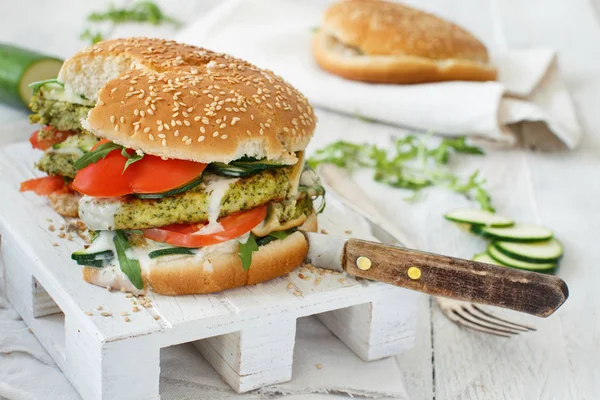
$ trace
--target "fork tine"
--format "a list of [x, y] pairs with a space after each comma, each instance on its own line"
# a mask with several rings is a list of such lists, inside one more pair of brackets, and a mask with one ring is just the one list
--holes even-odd
[[480, 313], [487, 316], [488, 317], [514, 326], [515, 327], [519, 327], [529, 331], [536, 331], [536, 329], [532, 327], [526, 325], [520, 324], [510, 321], [504, 319], [496, 316], [490, 313], [485, 311], [479, 307], [474, 304], [471, 304], [472, 307]]
[[513, 330], [517, 330], [523, 332], [528, 332], [528, 330], [523, 327], [519, 326], [514, 326], [506, 321], [508, 323], [503, 323], [497, 322], [489, 318], [489, 313], [482, 313], [484, 316], [478, 315], [470, 310], [469, 307], [473, 307], [476, 311], [477, 309], [471, 303], [467, 306], [462, 306], [462, 310], [471, 315], [474, 319], [502, 328]]
[[455, 309], [451, 311], [458, 317], [466, 321], [481, 328], [484, 328], [498, 333], [502, 333], [507, 336], [512, 335], [516, 335], [520, 332], [506, 329], [503, 329], [492, 326], [486, 325], [485, 323], [479, 322], [463, 314], [458, 310]]
[[462, 319], [456, 323], [460, 326], [463, 326], [469, 329], [486, 333], [501, 337], [508, 338], [509, 338], [513, 335], [508, 334], [504, 334], [491, 329], [482, 328], [476, 325], [474, 325], [467, 321]]

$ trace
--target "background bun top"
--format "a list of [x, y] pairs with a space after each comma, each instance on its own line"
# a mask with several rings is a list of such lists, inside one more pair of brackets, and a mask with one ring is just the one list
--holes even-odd
[[375, 0], [349, 0], [333, 4], [324, 15], [321, 28], [323, 30], [348, 46], [354, 47], [366, 55], [410, 55], [438, 60], [451, 59], [462, 59], [486, 63], [488, 59], [487, 49], [479, 40], [466, 30], [450, 22], [425, 12], [400, 4]]

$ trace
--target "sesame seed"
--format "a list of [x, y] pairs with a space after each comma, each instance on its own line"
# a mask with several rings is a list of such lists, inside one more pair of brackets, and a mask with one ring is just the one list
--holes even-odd
[[251, 114], [251, 119], [254, 120], [254, 116], [255, 115]]
[[158, 126], [158, 131], [163, 131], [163, 126], [161, 125]]
[[264, 130], [261, 128], [259, 131], [260, 135], [264, 135]]
[[158, 134], [158, 137], [162, 139], [166, 138], [166, 135], [161, 133], [162, 134]]
[[249, 136], [251, 136], [251, 132], [252, 131], [248, 130], [246, 131]]
[[231, 125], [235, 125], [236, 122], [240, 120], [241, 119], [237, 117], [233, 117], [235, 118], [232, 118]]
[[199, 136], [198, 138], [198, 142], [201, 142], [205, 140], [205, 136]]
[[139, 113], [141, 117], [144, 117], [145, 115], [145, 111], [141, 110]]
[[139, 115], [139, 110], [138, 109], [134, 109], [134, 115], [137, 115], [135, 116]]
[[224, 123], [223, 123], [218, 127], [221, 129], [225, 128], [227, 125]]
[[184, 125], [189, 126], [190, 126], [190, 122], [187, 120], [185, 120], [183, 121]]
[[140, 125], [135, 125], [134, 132], [136, 132], [140, 129]]
[[153, 135], [151, 134], [149, 134], [149, 139], [152, 141], [156, 140], [155, 139]]
[[225, 134], [221, 136], [221, 139], [226, 139], [228, 136]]
[[122, 115], [120, 118], [120, 122], [123, 123], [125, 122], [125, 119]]
[[179, 134], [179, 130], [175, 130], [174, 132], [174, 136], [177, 137]]
[[119, 125], [117, 125], [119, 124], [115, 125], [114, 129], [115, 131], [119, 131]]
[[196, 116], [195, 118], [194, 116], [194, 121], [196, 121], [196, 122], [200, 120], [202, 118], [200, 116]]
[[176, 118], [179, 114], [179, 112], [175, 112], [172, 116], [174, 118]]
[[110, 92], [113, 93], [117, 91], [117, 87], [114, 87], [113, 90], [112, 88]]
[[114, 124], [116, 119], [114, 115], [111, 115], [110, 118], [110, 122]]
[[163, 124], [163, 125], [166, 130], [170, 130], [170, 126], [166, 123]]
[[163, 147], [166, 147], [167, 144], [166, 139], [163, 139], [161, 144], [162, 144]]
[[192, 143], [192, 139], [188, 139], [185, 143], [186, 145], [190, 145]]
[[214, 132], [213, 133], [213, 137], [216, 137], [220, 134], [218, 133], [220, 132], [216, 131]]
[[154, 115], [154, 113], [152, 109], [147, 109], [147, 113], [151, 115]]
[[190, 138], [188, 136], [184, 136], [182, 139], [183, 142], [185, 142]]
[[147, 128], [144, 128], [143, 132], [146, 133], [148, 133], [151, 129], [149, 127], [145, 127]]

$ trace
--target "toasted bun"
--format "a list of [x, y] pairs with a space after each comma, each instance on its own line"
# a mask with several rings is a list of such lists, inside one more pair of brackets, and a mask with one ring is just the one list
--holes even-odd
[[64, 217], [78, 218], [78, 206], [81, 195], [76, 192], [72, 191], [67, 193], [52, 193], [48, 195], [48, 198], [51, 206], [56, 212]]
[[496, 79], [496, 70], [488, 61], [488, 55], [485, 46], [469, 32], [454, 24], [430, 14], [399, 4], [376, 0], [348, 0], [336, 3], [329, 7], [323, 18], [321, 27], [314, 37], [313, 50], [317, 62], [323, 69], [348, 79], [370, 82], [393, 83], [418, 83], [438, 81], [457, 80], [483, 81]]
[[[211, 293], [246, 285], [255, 284], [276, 278], [290, 272], [301, 264], [308, 251], [308, 244], [303, 234], [298, 231], [282, 240], [276, 240], [260, 247], [258, 251], [253, 253], [252, 264], [248, 271], [243, 270], [239, 256], [234, 253], [212, 253], [203, 258], [187, 257], [166, 257], [162, 259], [157, 258], [143, 277], [145, 288], [150, 287], [153, 292], [168, 295], [178, 295]], [[116, 276], [109, 280], [103, 274], [103, 269], [83, 267], [83, 277], [87, 282], [101, 286], [106, 286], [109, 281], [112, 289], [129, 291], [131, 284], [122, 276]], [[299, 229], [306, 231], [317, 231], [317, 216], [313, 213]]]
[[244, 156], [270, 159], [292, 164], [296, 162], [295, 152], [303, 150], [308, 144], [315, 128], [315, 117], [311, 106], [303, 95], [281, 78], [270, 71], [261, 69], [245, 61], [197, 47], [159, 39], [129, 38], [101, 42], [78, 53], [64, 63], [58, 78], [65, 86], [65, 91], [83, 94], [87, 99], [97, 100], [96, 106], [92, 109], [84, 126], [98, 136], [146, 153], [171, 158], [192, 160], [199, 162], [229, 162]]

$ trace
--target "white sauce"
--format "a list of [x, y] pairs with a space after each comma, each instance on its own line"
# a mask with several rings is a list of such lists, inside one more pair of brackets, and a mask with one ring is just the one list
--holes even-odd
[[207, 182], [206, 192], [209, 194], [208, 207], [208, 224], [193, 234], [202, 235], [210, 234], [223, 231], [224, 229], [221, 224], [217, 220], [221, 212], [222, 202], [225, 195], [229, 190], [231, 185], [239, 180], [236, 178], [226, 178], [210, 175], [205, 178]]
[[62, 154], [71, 154], [78, 155], [80, 158], [84, 154], [82, 150], [76, 147], [63, 147], [56, 149], [52, 148], [48, 149], [47, 153]]
[[79, 202], [79, 216], [86, 224], [90, 228], [94, 230], [113, 230], [115, 224], [114, 217], [118, 213], [120, 206], [120, 202], [115, 200], [98, 198], [87, 196], [83, 196]]
[[300, 184], [307, 187], [313, 187], [320, 184], [320, 180], [317, 174], [312, 170], [309, 169], [304, 171], [303, 172], [300, 177]]

